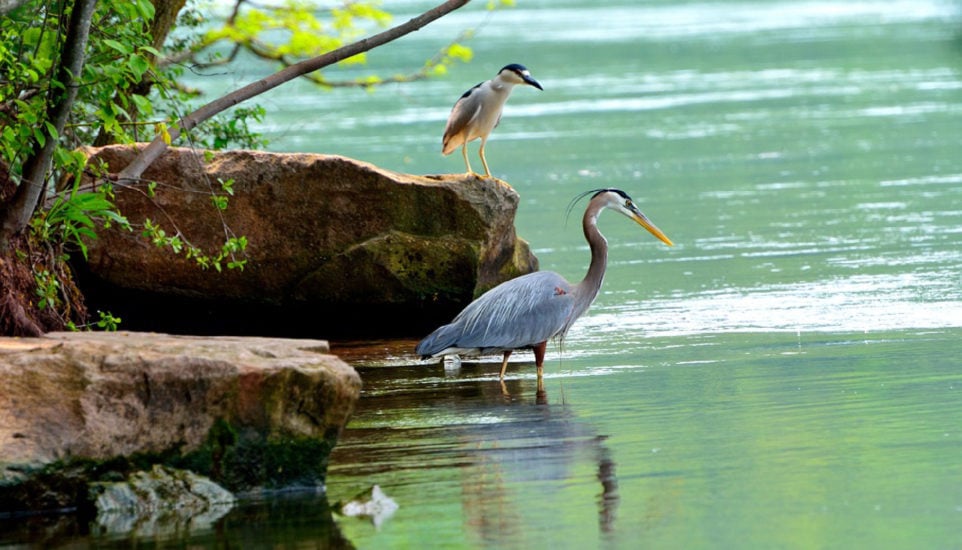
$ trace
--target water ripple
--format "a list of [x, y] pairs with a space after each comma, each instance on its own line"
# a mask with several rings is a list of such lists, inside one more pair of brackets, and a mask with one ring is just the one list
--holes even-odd
[[621, 305], [610, 306], [581, 320], [571, 337], [593, 337], [610, 332], [651, 336], [673, 336], [733, 332], [782, 331], [821, 332], [851, 332], [962, 327], [962, 298], [959, 294], [957, 273], [949, 271], [937, 272], [842, 276], [829, 282], [813, 282], [763, 286], [752, 289], [729, 289], [643, 301], [624, 301]]

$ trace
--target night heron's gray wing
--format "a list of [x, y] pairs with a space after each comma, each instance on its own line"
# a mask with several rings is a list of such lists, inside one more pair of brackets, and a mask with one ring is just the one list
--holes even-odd
[[442, 143], [442, 153], [446, 155], [451, 153], [458, 147], [464, 144], [469, 138], [468, 130], [472, 122], [480, 115], [482, 108], [482, 103], [476, 90], [482, 85], [480, 83], [463, 94], [455, 104], [450, 114], [444, 131]]
[[422, 356], [436, 355], [448, 349], [495, 351], [521, 348], [544, 342], [559, 334], [567, 325], [574, 308], [571, 286], [565, 279], [556, 273], [544, 271], [532, 273], [506, 282], [489, 291], [471, 303], [449, 324], [438, 329], [419, 343], [415, 352]]

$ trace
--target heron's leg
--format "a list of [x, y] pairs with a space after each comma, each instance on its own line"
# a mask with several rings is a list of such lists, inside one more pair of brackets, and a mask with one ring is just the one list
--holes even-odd
[[543, 366], [546, 349], [547, 342], [545, 341], [540, 343], [533, 346], [533, 349], [535, 357], [537, 373], [537, 378], [541, 380], [543, 373]]
[[491, 177], [491, 174], [487, 164], [484, 152], [485, 145], [487, 140], [482, 138], [479, 152], [485, 171], [485, 177]]
[[467, 169], [467, 174], [471, 175], [475, 174], [471, 168], [468, 157], [467, 148], [467, 142], [466, 140], [462, 147], [462, 152], [463, 156]]
[[500, 379], [503, 380], [505, 375], [506, 369], [508, 363], [508, 359], [512, 352], [511, 350], [507, 350], [503, 352], [503, 359], [501, 368], [500, 373]]

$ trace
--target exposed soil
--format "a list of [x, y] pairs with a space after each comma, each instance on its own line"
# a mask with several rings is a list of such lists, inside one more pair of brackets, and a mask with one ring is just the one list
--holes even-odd
[[[5, 249], [0, 246], [0, 335], [11, 336], [38, 336], [46, 332], [63, 330], [70, 321], [81, 325], [86, 320], [87, 312], [82, 295], [74, 283], [69, 267], [61, 260], [58, 252], [33, 246], [24, 238], [18, 238]], [[45, 270], [53, 275], [59, 282], [55, 306], [40, 308], [35, 273]]]

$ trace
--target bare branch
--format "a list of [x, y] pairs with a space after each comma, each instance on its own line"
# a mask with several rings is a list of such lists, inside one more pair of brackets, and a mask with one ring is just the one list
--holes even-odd
[[[259, 80], [207, 104], [190, 114], [180, 119], [179, 124], [169, 130], [170, 140], [176, 139], [183, 132], [188, 132], [202, 122], [227, 109], [300, 76], [341, 61], [385, 44], [417, 30], [445, 15], [467, 4], [471, 0], [449, 0], [402, 24], [380, 33], [311, 59], [306, 60], [286, 68], [266, 78]], [[139, 178], [150, 164], [160, 156], [169, 146], [159, 134], [118, 176], [118, 182], [125, 183]]]

